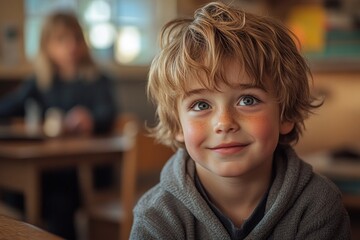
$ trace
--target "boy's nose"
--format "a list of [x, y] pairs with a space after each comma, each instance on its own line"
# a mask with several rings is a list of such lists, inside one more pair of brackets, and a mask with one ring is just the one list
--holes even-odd
[[240, 127], [237, 121], [236, 120], [236, 114], [235, 114], [228, 110], [225, 110], [220, 113], [219, 114], [215, 122], [215, 124], [214, 128], [215, 132], [219, 134], [224, 133], [234, 132], [238, 131]]

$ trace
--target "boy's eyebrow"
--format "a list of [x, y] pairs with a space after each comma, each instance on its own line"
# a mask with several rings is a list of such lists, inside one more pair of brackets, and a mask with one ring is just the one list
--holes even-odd
[[206, 91], [210, 91], [209, 89], [205, 88], [197, 88], [199, 89], [195, 89], [188, 91], [184, 92], [183, 97], [184, 98], [194, 95], [199, 94]]
[[[231, 87], [233, 88], [242, 89], [242, 90], [247, 89], [255, 88], [257, 89], [261, 89], [263, 91], [268, 92], [263, 86], [251, 84], [252, 83], [247, 83], [243, 84], [239, 84]], [[184, 93], [183, 98], [185, 98], [194, 95], [202, 93], [206, 91], [215, 91], [205, 88], [196, 88], [198, 89], [193, 89]]]

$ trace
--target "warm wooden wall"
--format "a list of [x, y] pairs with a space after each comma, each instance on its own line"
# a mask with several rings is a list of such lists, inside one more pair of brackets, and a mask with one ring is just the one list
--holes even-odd
[[[24, 12], [24, 0], [13, 0], [11, 1], [0, 1], [0, 75], [3, 80], [4, 78], [11, 79], [20, 78], [29, 72], [29, 65], [26, 60], [25, 56], [23, 32], [24, 28], [24, 21], [25, 17]], [[15, 43], [16, 47], [11, 46], [6, 44], [6, 30], [10, 27], [16, 29], [18, 35], [17, 35]], [[15, 63], [12, 59], [9, 62], [9, 52], [13, 53], [13, 60], [15, 57], [16, 61]], [[11, 49], [9, 51], [9, 46]]]
[[344, 147], [360, 146], [360, 72], [346, 72], [340, 73], [332, 72], [314, 73], [314, 84], [316, 89], [326, 93], [326, 99], [324, 105], [313, 115], [306, 121], [306, 131], [296, 147], [300, 153], [304, 153]]

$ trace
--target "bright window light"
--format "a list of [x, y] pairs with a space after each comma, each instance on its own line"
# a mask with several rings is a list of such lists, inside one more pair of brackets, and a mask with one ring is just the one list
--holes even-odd
[[96, 24], [91, 26], [89, 33], [89, 39], [90, 43], [94, 48], [99, 49], [106, 49], [111, 47], [114, 43], [116, 35], [116, 31], [114, 26], [112, 24], [108, 23], [99, 23], [101, 24]]
[[89, 23], [93, 23], [100, 22], [109, 21], [111, 17], [111, 9], [109, 3], [105, 1], [101, 0], [97, 0], [90, 2], [90, 3], [85, 11], [84, 16], [85, 20]]
[[120, 63], [129, 63], [133, 61], [140, 53], [141, 49], [141, 34], [137, 27], [131, 26], [127, 26], [120, 29], [119, 33], [115, 47], [116, 47], [115, 54], [115, 59]]

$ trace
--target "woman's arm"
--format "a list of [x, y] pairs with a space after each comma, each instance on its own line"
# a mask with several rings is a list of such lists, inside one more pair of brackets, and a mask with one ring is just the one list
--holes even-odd
[[25, 116], [25, 106], [26, 100], [33, 98], [35, 100], [39, 100], [38, 91], [35, 80], [34, 78], [31, 78], [27, 80], [17, 89], [15, 91], [8, 94], [0, 100], [0, 118], [22, 117]]

